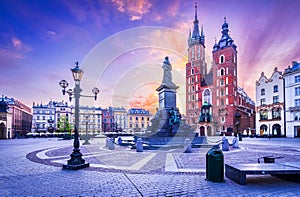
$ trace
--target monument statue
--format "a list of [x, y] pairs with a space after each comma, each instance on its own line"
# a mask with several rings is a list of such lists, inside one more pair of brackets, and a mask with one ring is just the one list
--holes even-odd
[[165, 57], [165, 59], [163, 63], [163, 66], [162, 67], [164, 71], [163, 75], [163, 79], [162, 84], [164, 85], [171, 86], [175, 86], [175, 85], [172, 81], [172, 72], [171, 74], [172, 69], [172, 65], [171, 65], [168, 57]]

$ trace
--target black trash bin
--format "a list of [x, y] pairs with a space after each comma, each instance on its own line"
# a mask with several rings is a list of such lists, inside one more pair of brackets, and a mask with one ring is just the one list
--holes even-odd
[[242, 141], [242, 134], [240, 133], [238, 134], [239, 138], [239, 141]]
[[224, 158], [223, 153], [219, 147], [219, 145], [217, 145], [215, 146], [207, 152], [206, 157], [206, 180], [214, 182], [224, 182]]

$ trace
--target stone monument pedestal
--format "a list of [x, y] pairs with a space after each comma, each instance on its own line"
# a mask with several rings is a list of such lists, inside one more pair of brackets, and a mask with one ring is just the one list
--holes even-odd
[[164, 70], [164, 74], [162, 84], [155, 90], [158, 92], [159, 102], [159, 107], [153, 119], [151, 119], [151, 126], [148, 127], [148, 133], [144, 135], [140, 136], [142, 140], [148, 142], [150, 146], [153, 145], [167, 145], [182, 146], [186, 138], [193, 139], [196, 135], [189, 125], [181, 120], [181, 115], [178, 108], [176, 106], [176, 91], [179, 87], [175, 85], [172, 81], [171, 69], [172, 69], [171, 65], [167, 57], [166, 57], [162, 67]]

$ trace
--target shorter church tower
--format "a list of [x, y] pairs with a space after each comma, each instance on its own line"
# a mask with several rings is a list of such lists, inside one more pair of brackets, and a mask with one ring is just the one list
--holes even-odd
[[228, 24], [225, 16], [224, 20], [224, 24], [222, 26], [222, 36], [218, 43], [216, 42], [213, 48], [213, 81], [214, 85], [213, 94], [213, 117], [217, 131], [228, 132], [236, 131], [237, 117], [237, 92], [238, 88], [237, 83], [237, 48], [229, 34]]

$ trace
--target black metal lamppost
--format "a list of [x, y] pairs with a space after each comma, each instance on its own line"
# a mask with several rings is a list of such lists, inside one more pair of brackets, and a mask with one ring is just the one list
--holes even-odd
[[88, 140], [88, 120], [89, 116], [87, 114], [86, 117], [86, 132], [85, 143], [84, 141], [83, 145], [89, 145], [90, 144]]
[[79, 140], [79, 135], [78, 131], [79, 125], [79, 101], [80, 97], [93, 97], [96, 101], [97, 97], [98, 92], [99, 94], [99, 89], [95, 87], [95, 88], [92, 89], [94, 96], [88, 96], [82, 95], [80, 94], [82, 90], [80, 87], [80, 82], [82, 78], [83, 74], [83, 70], [79, 68], [78, 63], [77, 61], [75, 64], [75, 68], [71, 69], [75, 83], [75, 87], [72, 91], [72, 89], [67, 90], [69, 91], [64, 90], [68, 87], [69, 83], [65, 80], [60, 80], [59, 84], [63, 89], [62, 91], [64, 96], [66, 92], [69, 94], [69, 100], [71, 101], [73, 96], [75, 99], [75, 126], [74, 141], [73, 146], [74, 148], [72, 153], [70, 156], [72, 157], [67, 161], [67, 165], [63, 165], [63, 169], [75, 170], [87, 167], [89, 167], [89, 163], [86, 163], [84, 159], [83, 160], [82, 155], [79, 148], [80, 145]]

